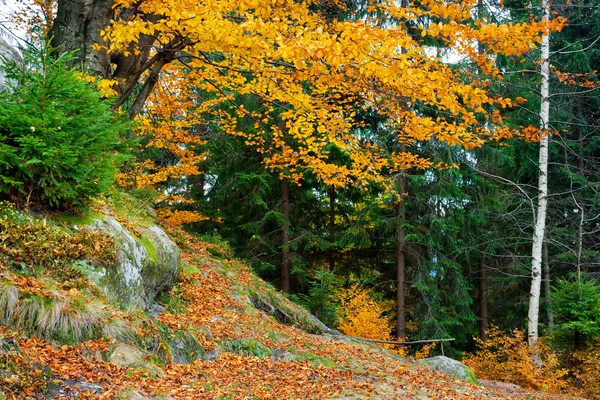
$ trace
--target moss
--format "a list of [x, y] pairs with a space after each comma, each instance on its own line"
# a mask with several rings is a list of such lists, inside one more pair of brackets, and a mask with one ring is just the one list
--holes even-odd
[[137, 242], [138, 241], [144, 248], [148, 256], [151, 261], [155, 261], [158, 259], [157, 250], [155, 245], [153, 241], [149, 238], [145, 236], [143, 236], [140, 238], [134, 236]]
[[190, 264], [185, 267], [182, 269], [184, 275], [190, 275], [196, 273], [201, 273], [200, 269], [199, 269], [195, 266]]
[[104, 220], [106, 216], [92, 210], [89, 210], [84, 213], [71, 213], [73, 212], [62, 213], [57, 216], [57, 220], [61, 222], [65, 223], [69, 225], [86, 226], [93, 225], [95, 219]]
[[321, 365], [325, 367], [336, 367], [336, 365], [334, 361], [328, 359], [309, 352], [305, 352], [307, 353], [300, 353], [299, 356], [299, 360], [302, 361], [306, 360], [310, 362], [315, 366], [317, 366]]
[[169, 343], [170, 351], [174, 362], [182, 364], [188, 364], [193, 362], [198, 359], [201, 359], [205, 357], [205, 350], [192, 333], [185, 331], [179, 331], [174, 334], [174, 336]]
[[245, 356], [266, 357], [270, 357], [272, 353], [272, 350], [260, 342], [256, 340], [252, 339], [240, 339], [236, 340], [227, 340], [219, 342], [219, 347], [224, 351], [233, 353]]
[[154, 203], [155, 192], [140, 193], [140, 198], [135, 197], [130, 194], [117, 189], [113, 189], [106, 194], [102, 199], [116, 215], [125, 219], [135, 225], [141, 227], [147, 227], [155, 225], [155, 215], [153, 210], [148, 205]]
[[479, 383], [474, 373], [471, 369], [466, 368], [464, 371], [465, 373], [467, 383], [468, 382], [472, 384], [479, 385]]

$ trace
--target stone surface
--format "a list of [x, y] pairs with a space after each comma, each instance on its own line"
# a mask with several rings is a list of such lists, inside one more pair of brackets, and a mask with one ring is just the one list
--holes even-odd
[[103, 390], [102, 386], [96, 384], [83, 381], [69, 380], [65, 380], [52, 383], [44, 394], [44, 398], [78, 398], [91, 395], [94, 396], [99, 396]]
[[191, 333], [184, 331], [177, 331], [174, 338], [169, 344], [170, 350], [173, 362], [181, 364], [189, 364], [199, 359], [203, 359], [206, 357], [206, 353], [203, 347]]
[[138, 308], [151, 309], [158, 294], [172, 286], [181, 266], [180, 250], [158, 226], [137, 229], [136, 236], [124, 228], [118, 221], [111, 217], [103, 216], [102, 218], [94, 217], [91, 228], [103, 231], [112, 236], [117, 246], [117, 265], [113, 268], [87, 271], [88, 278], [98, 284], [110, 300], [119, 303], [125, 310], [132, 310]]
[[126, 400], [150, 400], [153, 398], [148, 396], [147, 396], [136, 390], [126, 390], [119, 395], [119, 399]]
[[4, 60], [11, 61], [15, 61], [19, 63], [23, 62], [21, 55], [18, 50], [9, 43], [4, 39], [0, 36], [0, 91], [4, 90], [8, 82], [6, 78], [2, 68], [2, 64]]
[[444, 356], [438, 356], [419, 360], [418, 363], [434, 370], [442, 372], [454, 377], [468, 382], [474, 384], [478, 384], [478, 382], [472, 370], [471, 370], [465, 365], [460, 362]]
[[116, 343], [109, 352], [108, 361], [119, 366], [145, 370], [153, 376], [163, 376], [164, 372], [158, 367], [146, 361], [147, 354], [144, 351], [137, 347], [123, 343]]

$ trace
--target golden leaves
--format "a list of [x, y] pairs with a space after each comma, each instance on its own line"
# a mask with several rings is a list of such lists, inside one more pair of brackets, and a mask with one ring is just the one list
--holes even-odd
[[[117, 8], [140, 6], [137, 13], [123, 14], [102, 34], [110, 44], [108, 51], [135, 51], [135, 43], [142, 34], [156, 37], [156, 50], [176, 37], [189, 44], [182, 51], [184, 63], [173, 62], [163, 73], [154, 98], [148, 104], [139, 131], [151, 139], [148, 146], [167, 149], [182, 159], [180, 164], [162, 169], [143, 163], [132, 168], [128, 182], [150, 188], [172, 177], [190, 176], [199, 173], [197, 165], [206, 156], [199, 151], [203, 144], [191, 131], [202, 123], [199, 116], [214, 118], [223, 132], [244, 138], [245, 143], [263, 156], [265, 167], [300, 184], [307, 169], [327, 185], [343, 186], [353, 182], [384, 182], [388, 166], [401, 163], [384, 154], [375, 142], [367, 144], [356, 135], [363, 127], [356, 117], [357, 110], [375, 110], [406, 146], [433, 138], [450, 144], [472, 149], [491, 139], [500, 140], [515, 134], [504, 126], [497, 108], [512, 107], [513, 101], [497, 97], [486, 90], [491, 80], [502, 78], [494, 63], [494, 53], [516, 55], [533, 48], [544, 29], [560, 29], [560, 21], [548, 26], [540, 24], [500, 24], [482, 19], [472, 24], [473, 1], [451, 1], [425, 0], [420, 7], [403, 8], [394, 2], [369, 7], [390, 19], [385, 21], [355, 20], [329, 21], [322, 15], [312, 11], [308, 3], [285, 0], [264, 2], [253, 0], [207, 2], [184, 0], [135, 2], [131, 0], [121, 0], [116, 3]], [[478, 78], [486, 84], [472, 83], [443, 63], [428, 44], [408, 33], [406, 25], [428, 20], [441, 21], [421, 26], [422, 36], [432, 36], [474, 62], [487, 77]], [[342, 165], [331, 158], [332, 145], [349, 157], [351, 163]], [[252, 96], [260, 107], [249, 111], [240, 104], [239, 96]], [[428, 162], [410, 162], [411, 167], [429, 167]], [[476, 43], [486, 46], [486, 54], [480, 54]], [[162, 16], [158, 18], [144, 18], [144, 13]], [[420, 109], [433, 110], [425, 115]]]

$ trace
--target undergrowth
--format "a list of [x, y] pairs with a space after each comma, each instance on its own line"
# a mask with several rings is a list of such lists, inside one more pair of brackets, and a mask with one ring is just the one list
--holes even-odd
[[[566, 377], [567, 371], [560, 367], [558, 358], [543, 341], [539, 341], [537, 348], [530, 347], [524, 339], [524, 332], [517, 329], [510, 333], [500, 331], [497, 327], [492, 326], [488, 331], [488, 340], [484, 342], [475, 337], [478, 348], [477, 352], [467, 357], [463, 362], [472, 369], [478, 378], [513, 383], [527, 390], [559, 393], [567, 389], [569, 383]], [[543, 366], [538, 366], [534, 360], [534, 354], [540, 354]]]
[[[90, 229], [83, 228], [73, 231], [46, 218], [34, 218], [17, 210], [10, 202], [0, 202], [0, 262], [22, 274], [38, 275], [42, 273], [57, 273], [59, 278], [74, 280], [81, 277], [74, 268], [69, 268], [71, 263], [78, 260], [87, 260], [100, 266], [110, 266], [116, 258], [115, 244], [108, 234]], [[64, 273], [71, 273], [75, 276], [65, 276]]]

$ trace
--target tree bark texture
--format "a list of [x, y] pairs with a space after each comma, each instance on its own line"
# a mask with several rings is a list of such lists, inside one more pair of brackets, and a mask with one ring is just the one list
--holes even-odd
[[107, 27], [114, 15], [113, 0], [58, 0], [57, 11], [52, 32], [52, 46], [63, 52], [75, 52], [75, 64], [86, 72], [96, 76], [107, 77], [110, 73], [110, 57], [106, 52], [94, 50], [91, 45], [104, 43], [99, 32]]
[[282, 291], [285, 293], [289, 293], [291, 289], [289, 257], [289, 184], [287, 180], [283, 179], [281, 183], [281, 209], [283, 218], [282, 229], [281, 251], [282, 279]]
[[[105, 43], [100, 34], [101, 30], [106, 29], [115, 16], [113, 0], [58, 0], [56, 16], [52, 33], [52, 46], [58, 48], [60, 52], [75, 52], [74, 66], [89, 74], [104, 78], [119, 78], [117, 88], [118, 96], [113, 105], [114, 109], [128, 104], [128, 115], [132, 120], [140, 113], [148, 97], [152, 91], [164, 66], [175, 59], [179, 52], [185, 49], [188, 44], [184, 38], [176, 36], [168, 43], [157, 46], [155, 36], [141, 35], [139, 39], [133, 46], [140, 50], [139, 54], [126, 55], [122, 52], [108, 53], [103, 50], [95, 50], [92, 46]], [[134, 9], [126, 9], [119, 12], [119, 19], [128, 19], [140, 13]], [[144, 19], [151, 20], [159, 18], [153, 15], [144, 15]], [[149, 70], [150, 74], [142, 83], [142, 74]], [[150, 57], [152, 47], [157, 51]], [[135, 90], [138, 86], [142, 87], [139, 91]]]
[[488, 298], [488, 273], [484, 257], [482, 256], [479, 262], [479, 307], [480, 311], [479, 332], [480, 339], [484, 342], [486, 342], [488, 338], [487, 332], [489, 328]]
[[335, 252], [333, 247], [335, 242], [335, 201], [336, 191], [335, 186], [331, 186], [329, 195], [330, 203], [330, 218], [329, 225], [330, 230], [329, 235], [329, 239], [331, 246], [329, 250], [329, 268], [332, 272], [335, 268]]
[[397, 208], [398, 221], [397, 228], [396, 248], [397, 252], [396, 256], [397, 260], [396, 270], [397, 274], [396, 293], [396, 336], [402, 339], [406, 337], [405, 306], [405, 271], [406, 267], [405, 248], [405, 230], [404, 226], [406, 218], [406, 213], [404, 200], [406, 189], [406, 177], [403, 170], [398, 177], [398, 183], [400, 195]]

